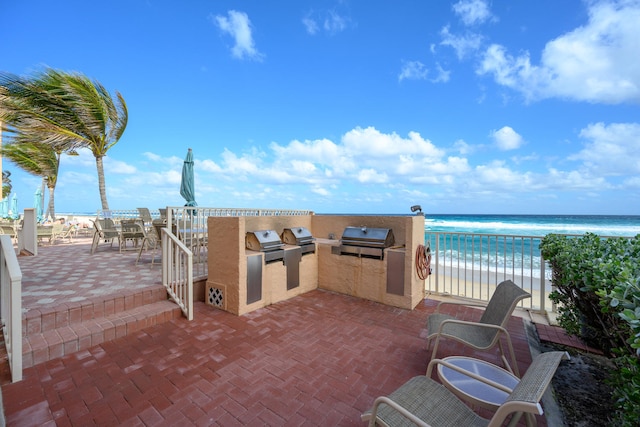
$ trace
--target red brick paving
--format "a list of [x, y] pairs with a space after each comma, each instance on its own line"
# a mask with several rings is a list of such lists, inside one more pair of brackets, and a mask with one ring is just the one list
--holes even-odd
[[[378, 395], [387, 394], [412, 376], [424, 373], [429, 357], [422, 335], [426, 319], [436, 302], [425, 300], [413, 312], [323, 291], [314, 291], [290, 300], [239, 317], [196, 302], [195, 321], [177, 319], [25, 370], [23, 381], [2, 386], [6, 416], [9, 425], [157, 425], [316, 425], [361, 426], [360, 416]], [[520, 367], [523, 372], [531, 361], [522, 320], [514, 317], [509, 324], [518, 353]], [[443, 341], [439, 355], [457, 349]], [[499, 364], [497, 351], [481, 355]], [[471, 309], [467, 314], [472, 317], [477, 313]]]
[[593, 348], [586, 344], [579, 338], [568, 334], [563, 328], [546, 324], [536, 324], [536, 328], [540, 341], [545, 341], [560, 344], [579, 349], [586, 352], [597, 354], [604, 354], [601, 350]]
[[[24, 381], [7, 385], [6, 365], [2, 371], [4, 408], [8, 426], [52, 425], [63, 426], [94, 425], [161, 426], [186, 425], [363, 426], [360, 417], [378, 395], [388, 394], [412, 376], [424, 374], [429, 357], [424, 338], [426, 317], [435, 309], [436, 301], [426, 300], [410, 311], [323, 291], [314, 291], [239, 317], [197, 302], [194, 322], [180, 318], [145, 328], [127, 336], [121, 336], [115, 323], [112, 334], [118, 339], [92, 346], [80, 345], [77, 352], [24, 369]], [[142, 264], [136, 271], [126, 255], [104, 248], [82, 265], [86, 275], [65, 270], [67, 291], [72, 280], [83, 280], [86, 288], [77, 289], [73, 298], [83, 300], [112, 286], [116, 292], [123, 287], [115, 275], [102, 282], [98, 288], [88, 279], [90, 270], [107, 261], [124, 266], [120, 276], [128, 285], [145, 286], [145, 280], [159, 281], [160, 268]], [[508, 325], [514, 344], [520, 371], [525, 372], [531, 360], [523, 319], [513, 317]], [[445, 340], [440, 344], [439, 357], [455, 354], [476, 355], [500, 365], [497, 349], [487, 352], [471, 352], [469, 348]], [[50, 308], [33, 290], [23, 300], [26, 311], [40, 310], [44, 322], [68, 322], [49, 315]], [[42, 263], [52, 273], [52, 265], [41, 255], [41, 264], [32, 258], [27, 261], [36, 274]], [[56, 251], [57, 257], [80, 257], [71, 244], [66, 251]], [[477, 310], [464, 308], [458, 314], [470, 320], [480, 316]], [[65, 305], [64, 298], [53, 292], [46, 298], [53, 298], [58, 305]], [[27, 286], [37, 286], [37, 279], [25, 275]], [[82, 310], [70, 311], [65, 316], [82, 316]], [[114, 304], [127, 306], [126, 297]], [[547, 425], [543, 417], [538, 417], [540, 426]], [[103, 260], [91, 266], [85, 263]]]

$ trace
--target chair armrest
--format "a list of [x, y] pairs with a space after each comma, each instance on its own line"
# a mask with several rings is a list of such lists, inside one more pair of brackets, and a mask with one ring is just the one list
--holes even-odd
[[398, 404], [394, 401], [385, 396], [380, 396], [375, 400], [368, 426], [371, 427], [375, 427], [376, 425], [377, 413], [379, 405], [383, 403], [388, 405], [395, 410], [401, 414], [412, 422], [421, 427], [432, 427], [408, 411], [403, 407]]
[[435, 313], [439, 313], [440, 307], [444, 305], [469, 306], [470, 307], [481, 307], [486, 308], [487, 304], [485, 303], [478, 303], [462, 301], [440, 301], [437, 305], [435, 311]]
[[500, 325], [496, 325], [476, 322], [472, 321], [468, 321], [456, 319], [446, 319], [439, 325], [438, 334], [442, 334], [443, 327], [447, 324], [456, 324], [472, 326], [480, 327], [490, 329], [495, 329], [508, 335], [509, 335], [508, 330]]
[[445, 360], [441, 359], [434, 359], [429, 363], [426, 375], [427, 377], [431, 377], [432, 370], [435, 365], [440, 364], [448, 368], [456, 371], [473, 379], [510, 394], [513, 390], [508, 387], [476, 374], [458, 366], [452, 364]]

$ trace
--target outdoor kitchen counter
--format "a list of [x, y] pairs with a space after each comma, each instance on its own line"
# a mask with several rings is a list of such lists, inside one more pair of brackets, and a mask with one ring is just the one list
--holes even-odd
[[322, 244], [334, 246], [339, 246], [340, 244], [340, 240], [336, 239], [329, 239], [319, 238], [315, 238], [315, 242], [318, 244]]

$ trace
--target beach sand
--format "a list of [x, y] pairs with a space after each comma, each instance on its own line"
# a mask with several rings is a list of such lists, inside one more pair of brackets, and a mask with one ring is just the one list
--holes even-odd
[[550, 311], [552, 306], [548, 296], [550, 291], [550, 283], [546, 281], [544, 297], [540, 290], [541, 281], [537, 278], [517, 275], [512, 276], [490, 272], [485, 272], [481, 274], [477, 271], [473, 271], [461, 269], [459, 275], [457, 270], [436, 273], [435, 266], [433, 273], [425, 282], [426, 293], [433, 293], [439, 295], [447, 295], [477, 300], [488, 301], [498, 283], [508, 279], [520, 286], [533, 296], [522, 301], [520, 306], [530, 309]]

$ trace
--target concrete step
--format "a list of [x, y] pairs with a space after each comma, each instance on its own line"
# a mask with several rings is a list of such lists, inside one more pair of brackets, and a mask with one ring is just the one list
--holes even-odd
[[69, 322], [56, 328], [38, 332], [32, 332], [23, 338], [23, 368], [27, 368], [112, 340], [134, 333], [144, 328], [167, 322], [173, 319], [179, 318], [182, 314], [178, 305], [167, 299], [165, 294], [165, 300], [152, 302], [100, 317], [94, 317], [76, 322]]

